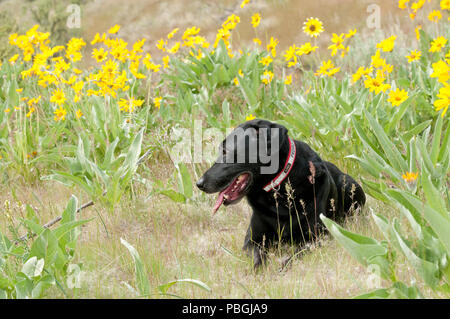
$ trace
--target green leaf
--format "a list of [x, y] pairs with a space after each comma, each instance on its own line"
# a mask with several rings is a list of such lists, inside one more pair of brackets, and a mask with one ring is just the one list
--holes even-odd
[[29, 258], [23, 266], [21, 271], [30, 278], [33, 278], [39, 276], [42, 272], [44, 268], [44, 263], [45, 263], [43, 258], [39, 259], [35, 256]]
[[436, 287], [439, 282], [439, 268], [437, 264], [428, 261], [423, 259], [416, 255], [405, 240], [400, 233], [398, 224], [394, 224], [393, 231], [397, 238], [401, 250], [411, 264], [416, 270], [418, 274], [422, 277], [426, 284], [432, 287], [432, 288]]
[[435, 187], [431, 181], [431, 176], [424, 171], [420, 179], [420, 182], [423, 188], [428, 205], [432, 208], [437, 211], [443, 216], [448, 218], [448, 213], [446, 209], [445, 204], [444, 194], [439, 192]]
[[150, 291], [150, 286], [148, 278], [146, 273], [145, 268], [139, 255], [135, 248], [122, 238], [120, 238], [121, 243], [127, 248], [131, 255], [134, 261], [135, 267], [135, 278], [138, 289], [141, 295], [148, 295]]
[[424, 203], [416, 196], [403, 191], [390, 189], [385, 192], [391, 197], [396, 200], [397, 203], [405, 207], [414, 217], [417, 222], [422, 225], [421, 219], [424, 218], [428, 223], [436, 234], [441, 242], [446, 248], [450, 252], [450, 232], [448, 231], [450, 228], [450, 221], [448, 217], [448, 213], [446, 213], [446, 216], [441, 214], [428, 205]]
[[385, 154], [384, 159], [392, 165], [397, 171], [402, 172], [406, 172], [408, 168], [405, 161], [402, 157], [396, 146], [392, 143], [379, 123], [365, 110], [365, 115], [370, 123], [371, 127]]
[[388, 132], [392, 132], [392, 131], [396, 126], [399, 122], [407, 110], [408, 107], [411, 101], [413, 100], [414, 96], [410, 96], [409, 98], [400, 105], [396, 113], [392, 116], [387, 125], [386, 130]]
[[181, 279], [169, 282], [165, 284], [158, 286], [158, 290], [163, 294], [166, 294], [169, 288], [174, 285], [178, 283], [184, 283], [182, 282], [190, 283], [203, 289], [209, 292], [211, 292], [211, 288], [209, 287], [204, 283], [198, 280], [194, 279], [188, 279], [190, 278], [186, 279]]
[[443, 119], [440, 115], [439, 117], [438, 115], [433, 135], [433, 139], [430, 157], [433, 164], [436, 165], [437, 162], [440, 149], [440, 145], [441, 135], [443, 123]]
[[35, 299], [40, 298], [41, 298], [44, 291], [55, 284], [55, 280], [53, 276], [49, 275], [47, 275], [40, 279], [34, 287], [31, 292], [31, 297]]
[[180, 193], [170, 189], [166, 189], [168, 190], [160, 190], [157, 192], [168, 197], [171, 199], [176, 202], [180, 202], [185, 203], [187, 199], [184, 195]]
[[53, 234], [49, 229], [45, 229], [36, 239], [33, 243], [30, 250], [30, 257], [36, 256], [39, 260], [40, 259], [44, 258], [45, 262], [45, 265], [51, 265], [56, 257], [58, 247], [58, 243], [56, 238]]
[[180, 183], [180, 189], [185, 198], [191, 198], [193, 195], [193, 189], [192, 185], [193, 185], [190, 174], [185, 164], [180, 162], [180, 163], [175, 164], [178, 172], [178, 176]]
[[347, 231], [330, 219], [326, 218], [322, 213], [320, 217], [322, 221], [330, 232], [343, 247], [357, 260], [364, 266], [368, 266], [372, 264], [377, 264], [380, 268], [380, 275], [384, 278], [388, 278], [392, 275], [387, 258], [387, 248], [374, 239]]
[[16, 274], [16, 281], [17, 279], [15, 286], [16, 298], [19, 299], [25, 299], [31, 297], [31, 293], [33, 288], [33, 281], [29, 279], [26, 275], [20, 272]]

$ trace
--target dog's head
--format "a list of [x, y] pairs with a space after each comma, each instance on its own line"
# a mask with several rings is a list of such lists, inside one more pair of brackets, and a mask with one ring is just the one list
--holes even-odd
[[219, 155], [216, 161], [210, 169], [206, 171], [202, 177], [196, 182], [199, 189], [207, 193], [213, 193], [220, 192], [214, 208], [215, 213], [222, 204], [227, 205], [236, 203], [242, 199], [253, 187], [259, 187], [263, 183], [267, 183], [277, 173], [280, 168], [280, 162], [285, 160], [280, 158], [282, 149], [285, 149], [288, 143], [287, 130], [284, 126], [264, 120], [256, 119], [244, 123], [235, 128], [225, 139], [219, 146]]

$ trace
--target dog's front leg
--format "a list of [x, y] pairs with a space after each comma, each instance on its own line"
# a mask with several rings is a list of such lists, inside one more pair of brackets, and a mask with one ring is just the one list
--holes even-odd
[[244, 242], [243, 250], [253, 259], [254, 268], [256, 269], [265, 263], [267, 255], [264, 248], [264, 238], [267, 237], [268, 233], [270, 230], [264, 222], [262, 218], [258, 214], [254, 212], [251, 218], [250, 224], [247, 231]]

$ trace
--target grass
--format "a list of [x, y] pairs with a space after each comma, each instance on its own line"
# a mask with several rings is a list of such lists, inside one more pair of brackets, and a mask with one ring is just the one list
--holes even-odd
[[[300, 258], [294, 259], [289, 267], [280, 272], [283, 260], [290, 255], [294, 247], [287, 245], [271, 248], [266, 269], [256, 272], [252, 268], [252, 262], [241, 249], [251, 213], [250, 209], [245, 201], [221, 210], [213, 217], [210, 211], [214, 200], [211, 196], [199, 195], [194, 203], [178, 204], [161, 195], [149, 199], [144, 186], [135, 190], [137, 195], [135, 200], [126, 199], [112, 212], [98, 204], [86, 209], [81, 212], [83, 218], [96, 218], [83, 227], [76, 255], [76, 262], [83, 262], [80, 286], [68, 297], [81, 298], [128, 298], [137, 296], [126, 285], [134, 286], [134, 264], [125, 247], [120, 244], [121, 237], [137, 248], [145, 265], [153, 292], [153, 297], [159, 298], [157, 286], [176, 279], [189, 278], [200, 280], [208, 285], [213, 291], [209, 292], [185, 283], [181, 283], [170, 288], [168, 292], [185, 298], [347, 298], [371, 290], [369, 273], [334, 240], [328, 237], [324, 238], [322, 246], [315, 247]], [[21, 215], [20, 203], [29, 203], [38, 209], [39, 218], [44, 223], [59, 215], [73, 190], [52, 182], [40, 182], [34, 185], [26, 185], [16, 182], [9, 191], [0, 195], [1, 204], [8, 200], [16, 218]], [[382, 236], [367, 211], [372, 209], [376, 212], [383, 212], [389, 216], [398, 215], [392, 208], [370, 198], [364, 211], [359, 215], [350, 218], [344, 223], [348, 230], [381, 239]], [[405, 263], [402, 276], [407, 283], [413, 278], [413, 270]], [[51, 288], [45, 297], [63, 297], [57, 288]], [[1, 231], [7, 223], [6, 214], [0, 214]], [[149, 169], [164, 170], [163, 163], [154, 168], [151, 163]], [[87, 202], [85, 197], [79, 202]]]
[[[172, 82], [158, 76], [154, 81], [157, 85], [148, 95], [145, 107], [131, 117], [146, 128], [142, 152], [150, 148], [153, 152], [138, 171], [141, 183], [132, 183], [131, 190], [113, 208], [98, 202], [81, 212], [82, 218], [95, 218], [83, 226], [74, 261], [83, 265], [80, 286], [64, 295], [56, 286], [47, 291], [43, 297], [102, 298], [119, 298], [136, 297], [135, 268], [129, 252], [121, 243], [121, 237], [137, 249], [142, 259], [152, 287], [151, 297], [161, 297], [157, 286], [179, 279], [189, 278], [202, 281], [212, 288], [210, 292], [186, 283], [180, 283], [169, 288], [168, 293], [185, 298], [343, 298], [355, 296], [375, 288], [390, 287], [389, 281], [371, 286], [371, 274], [330, 236], [301, 257], [294, 260], [288, 268], [280, 272], [283, 262], [296, 247], [281, 245], [270, 249], [268, 263], [265, 269], [255, 272], [252, 267], [252, 261], [241, 250], [251, 211], [245, 201], [211, 215], [215, 197], [194, 191], [194, 197], [185, 204], [175, 203], [167, 197], [153, 192], [152, 185], [158, 179], [163, 186], [176, 183], [174, 167], [167, 154], [170, 147], [170, 125], [162, 119], [168, 118], [170, 122], [189, 126], [192, 118], [180, 119], [183, 99], [174, 99], [186, 93], [186, 101], [197, 101], [196, 110], [188, 103], [190, 115], [207, 122], [211, 118], [200, 115], [201, 106], [219, 118], [224, 111], [222, 101], [226, 99], [233, 107], [228, 110], [235, 122], [244, 117], [250, 103], [242, 97], [240, 89], [227, 82], [203, 101], [189, 86], [182, 91], [171, 90], [159, 81], [166, 81], [174, 87], [182, 86], [183, 81]], [[36, 208], [40, 224], [45, 223], [60, 215], [72, 194], [76, 195], [80, 205], [91, 200], [81, 189], [38, 179], [62, 163], [65, 156], [73, 155], [78, 139], [75, 132], [80, 126], [74, 124], [73, 130], [59, 131], [58, 148], [44, 144], [42, 158], [48, 157], [50, 165], [44, 161], [36, 161], [36, 165], [25, 165], [20, 158], [0, 174], [5, 185], [0, 192], [0, 232], [10, 235], [10, 224], [18, 226], [25, 213], [23, 204], [29, 204]], [[349, 26], [360, 28], [367, 13], [364, 5], [353, 6], [354, 0], [340, 6], [340, 19], [318, 11], [322, 1], [300, 8], [300, 2], [293, 6], [293, 1], [268, 1], [263, 5], [254, 7], [241, 15], [247, 29], [237, 28], [233, 46], [244, 48], [246, 42], [254, 36], [248, 22], [250, 13], [260, 8], [264, 19], [258, 35], [263, 39], [269, 34], [280, 34], [280, 47], [286, 48], [287, 44], [304, 42], [306, 36], [298, 30], [306, 17], [320, 15], [327, 29], [318, 44], [323, 47], [332, 32], [346, 32]], [[172, 10], [155, 2], [143, 7], [145, 1], [135, 1], [120, 10], [113, 6], [101, 12], [96, 11], [96, 4], [86, 8], [85, 39], [93, 39], [91, 32], [102, 32], [115, 23], [124, 12], [128, 13], [120, 35], [130, 42], [145, 36], [153, 49], [156, 40], [175, 26], [182, 29], [198, 22], [180, 13], [180, 1], [174, 0]], [[352, 232], [373, 237], [380, 241], [385, 240], [371, 217], [371, 212], [381, 213], [391, 220], [396, 217], [404, 231], [412, 235], [403, 213], [370, 197], [362, 213], [345, 220], [345, 228]], [[92, 114], [91, 101], [98, 101], [97, 109], [103, 110], [106, 120], [104, 127], [90, 122], [86, 124], [85, 139], [94, 139], [91, 146], [100, 154], [103, 150], [98, 146], [105, 141], [107, 147], [117, 134], [125, 144], [133, 139], [123, 135], [118, 121], [110, 123], [114, 119], [101, 99], [87, 99], [79, 103], [87, 117]], [[312, 134], [305, 139], [325, 159], [333, 162], [357, 179], [371, 177], [354, 161], [343, 157], [352, 153], [352, 143], [347, 141], [345, 151], [337, 152], [329, 138], [325, 140]], [[367, 65], [375, 47], [375, 42], [384, 38], [383, 31], [375, 32], [362, 29], [362, 38], [372, 39], [356, 45], [363, 48], [341, 60], [343, 72], [350, 74], [360, 65]], [[236, 3], [226, 2], [222, 6], [205, 8], [205, 12], [213, 12], [211, 20], [203, 19], [200, 25], [206, 36], [223, 21], [223, 12], [232, 13]], [[323, 94], [310, 93], [308, 103], [318, 110], [336, 102], [332, 95], [343, 81], [330, 79]], [[416, 278], [420, 277], [401, 254], [395, 259], [396, 277], [405, 283], [413, 285]], [[396, 44], [399, 48], [391, 63], [401, 66], [406, 63], [405, 56], [409, 47], [404, 36]], [[151, 124], [147, 123], [148, 116], [156, 113], [148, 101], [158, 95], [168, 97]], [[305, 119], [301, 117], [290, 129], [291, 137], [301, 137], [311, 119]], [[284, 105], [268, 103], [257, 117], [269, 116], [276, 121], [284, 117], [279, 111], [268, 112], [275, 107]], [[323, 122], [317, 128], [334, 132], [329, 110], [315, 117]], [[303, 74], [299, 95], [311, 82], [317, 90], [324, 80]], [[395, 14], [384, 21], [389, 21], [384, 31], [401, 32]], [[193, 182], [209, 166], [205, 163], [189, 168]], [[396, 114], [385, 102], [381, 106], [380, 126], [386, 124], [386, 114]], [[424, 297], [442, 297], [439, 292], [433, 292], [422, 283], [416, 283]], [[17, 154], [25, 158], [36, 146], [33, 141], [26, 148], [17, 150]], [[301, 111], [301, 107], [293, 108], [288, 100], [285, 110], [287, 118]], [[144, 22], [145, 17], [167, 10], [172, 17], [158, 14], [159, 20]], [[20, 139], [21, 125], [9, 132], [8, 139]], [[15, 158], [16, 149], [4, 147], [8, 162]], [[47, 103], [48, 121], [49, 127], [54, 125], [51, 105]], [[16, 95], [11, 86], [5, 109]], [[414, 104], [424, 102], [432, 109], [430, 95]], [[406, 86], [413, 92], [419, 84], [407, 81]], [[275, 63], [276, 73], [283, 73], [285, 68]], [[342, 21], [344, 16], [351, 16], [356, 22]], [[271, 94], [263, 94], [261, 100], [270, 101]], [[331, 13], [337, 1], [328, 1]], [[193, 2], [191, 10], [201, 6], [201, 2]], [[97, 164], [103, 160], [93, 155], [92, 160]], [[412, 125], [417, 124], [416, 117], [410, 114]], [[40, 109], [31, 119], [44, 115]], [[378, 1], [384, 11], [387, 1]], [[407, 119], [401, 129], [409, 128]], [[132, 92], [137, 98], [140, 90]], [[112, 19], [106, 18], [113, 11]], [[72, 117], [71, 123], [79, 123]], [[108, 128], [115, 133], [110, 136]], [[185, 18], [175, 19], [180, 14]], [[418, 117], [425, 116], [419, 111]], [[105, 4], [101, 0], [97, 6]], [[432, 118], [439, 116], [433, 112]]]

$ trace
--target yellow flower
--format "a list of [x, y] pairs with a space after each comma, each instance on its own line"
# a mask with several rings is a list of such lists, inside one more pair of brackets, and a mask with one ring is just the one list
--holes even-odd
[[176, 42], [171, 48], [166, 51], [171, 54], [175, 54], [179, 49], [181, 44], [180, 42]]
[[157, 107], [159, 109], [161, 105], [162, 97], [155, 97], [153, 100], [155, 107]]
[[292, 84], [292, 75], [288, 75], [287, 77], [286, 75], [285, 82], [284, 80], [285, 85], [289, 85]]
[[276, 47], [279, 42], [278, 40], [271, 37], [269, 44], [267, 46], [267, 50], [271, 53], [273, 57], [276, 57]]
[[422, 25], [419, 25], [415, 28], [415, 32], [417, 41], [421, 40], [420, 39], [420, 31], [418, 31], [422, 29]]
[[106, 34], [104, 32], [101, 37], [97, 32], [94, 38], [91, 42], [91, 45], [95, 45], [97, 43], [102, 43], [104, 42], [106, 38]]
[[132, 113], [135, 109], [137, 107], [141, 107], [144, 102], [144, 100], [137, 100], [132, 97], [130, 100], [128, 100], [123, 98], [122, 97], [118, 103], [120, 110], [125, 112]]
[[38, 104], [39, 100], [40, 102], [41, 96], [40, 94], [38, 97], [32, 98], [27, 101], [28, 106], [30, 106]]
[[251, 0], [243, 0], [240, 6], [240, 8], [244, 8], [246, 4], [247, 5], [250, 1]]
[[51, 102], [55, 103], [59, 105], [63, 104], [66, 100], [64, 92], [60, 89], [58, 89], [54, 91], [50, 99], [50, 103]]
[[159, 72], [161, 65], [159, 64], [154, 64], [151, 60], [151, 55], [147, 53], [144, 59], [143, 58], [143, 63], [146, 67], [147, 69], [152, 71], [156, 73], [157, 72]]
[[252, 15], [251, 19], [251, 23], [253, 27], [254, 28], [258, 27], [260, 23], [261, 19], [261, 15], [258, 13], [256, 13]]
[[404, 8], [405, 10], [407, 6], [405, 5], [411, 0], [399, 0], [398, 5], [399, 8], [403, 10]]
[[442, 10], [450, 10], [450, 0], [443, 0], [440, 2], [440, 6]]
[[75, 83], [72, 86], [72, 88], [77, 95], [80, 94], [81, 91], [84, 85], [84, 82], [83, 81], [79, 81]]
[[405, 90], [401, 90], [398, 88], [395, 90], [391, 90], [389, 94], [388, 102], [389, 102], [394, 106], [398, 106], [402, 103], [408, 98], [408, 94]]
[[82, 111], [80, 110], [82, 109], [78, 109], [76, 112], [76, 118], [78, 119], [82, 117], [83, 115]]
[[329, 50], [332, 50], [331, 55], [332, 56], [333, 56], [337, 53], [339, 49], [343, 50], [346, 48], [343, 46], [344, 38], [345, 34], [341, 33], [343, 34], [338, 35], [335, 33], [333, 33], [332, 36], [332, 40], [331, 40], [333, 44], [329, 46], [328, 47]]
[[168, 39], [170, 39], [178, 32], [179, 28], [176, 28], [172, 30], [167, 36]]
[[244, 77], [244, 75], [241, 68], [240, 70], [239, 68], [238, 72], [239, 76]]
[[361, 77], [366, 76], [372, 72], [373, 70], [373, 68], [371, 67], [369, 68], [359, 67], [357, 71], [352, 75], [352, 82], [354, 83], [358, 81]]
[[9, 61], [11, 64], [15, 64], [15, 63], [17, 60], [19, 56], [19, 54], [16, 54], [10, 58]]
[[425, 3], [425, 0], [419, 0], [416, 2], [412, 3], [411, 8], [415, 14]]
[[379, 94], [380, 92], [384, 92], [391, 87], [390, 84], [388, 84], [384, 83], [385, 79], [385, 78], [378, 75], [376, 76], [378, 77], [373, 78], [369, 76], [367, 78], [364, 82], [366, 88], [369, 88], [370, 93], [371, 92], [375, 92], [375, 94]]
[[246, 116], [246, 121], [250, 121], [256, 118], [253, 114], [248, 115], [250, 116]]
[[381, 53], [379, 49], [378, 49], [375, 55], [371, 57], [371, 66], [373, 66], [375, 68], [379, 68], [386, 64], [386, 63], [385, 59], [381, 58], [380, 55]]
[[239, 85], [239, 81], [237, 77], [236, 76], [233, 80], [234, 85], [238, 86]]
[[31, 117], [32, 113], [35, 112], [35, 107], [31, 107], [29, 110], [29, 111], [26, 115], [26, 117], [29, 117], [27, 118]]
[[20, 88], [16, 89], [17, 94], [18, 93], [21, 93], [23, 90], [23, 88]]
[[418, 173], [408, 172], [404, 173], [406, 174], [402, 174], [402, 178], [407, 182], [410, 183], [414, 182], [417, 178], [418, 177]]
[[344, 36], [347, 38], [351, 38], [356, 34], [357, 30], [358, 29], [352, 29], [354, 30], [349, 30], [349, 32]]
[[293, 45], [289, 47], [289, 49], [285, 51], [283, 55], [285, 59], [286, 62], [290, 62], [288, 64], [288, 67], [294, 66], [297, 62], [296, 51], [298, 48], [294, 43]]
[[304, 21], [303, 32], [310, 36], [315, 38], [319, 36], [324, 30], [322, 22], [319, 19], [310, 17], [305, 22]]
[[262, 82], [267, 85], [268, 84], [272, 81], [274, 74], [273, 72], [266, 70], [265, 70], [262, 77]]
[[272, 56], [269, 56], [261, 58], [258, 62], [261, 64], [262, 64], [267, 67], [273, 60], [271, 57]]
[[65, 115], [66, 117], [67, 112], [64, 108], [60, 107], [54, 111], [55, 116], [54, 119], [56, 121], [61, 121], [65, 120]]
[[419, 60], [421, 56], [421, 51], [413, 50], [415, 51], [411, 51], [409, 56], [406, 56], [407, 60], [408, 58], [408, 63], [410, 63], [414, 61]]
[[429, 52], [439, 52], [441, 51], [444, 46], [445, 48], [446, 42], [447, 44], [447, 40], [445, 37], [441, 36], [435, 39], [431, 42], [431, 46], [429, 50]]
[[160, 50], [164, 52], [166, 51], [165, 46], [167, 45], [167, 41], [163, 41], [165, 40], [161, 38], [156, 44], [156, 47]]
[[261, 46], [261, 40], [258, 38], [253, 38], [253, 42], [260, 46]]
[[164, 56], [162, 60], [163, 62], [163, 66], [164, 68], [168, 68], [169, 67], [170, 57], [166, 55], [167, 56]]
[[432, 64], [433, 72], [430, 76], [431, 77], [437, 77], [439, 82], [443, 83], [447, 82], [450, 78], [450, 69], [449, 65], [445, 62], [441, 60], [437, 62]]
[[73, 62], [76, 62], [82, 59], [82, 55], [79, 51], [86, 45], [85, 41], [81, 38], [71, 38], [67, 44], [66, 54], [66, 58]]
[[12, 110], [10, 108], [6, 108], [4, 111], [6, 113], [8, 113]]
[[310, 42], [308, 42], [299, 47], [296, 53], [299, 56], [305, 55], [309, 55], [311, 52], [315, 52], [318, 47], [319, 46], [315, 46], [313, 47]]
[[120, 29], [120, 25], [116, 25], [118, 24], [115, 25], [108, 30], [108, 33], [111, 34], [116, 34]]
[[440, 87], [439, 93], [437, 96], [439, 99], [436, 100], [433, 105], [435, 106], [435, 110], [438, 111], [443, 110], [441, 116], [444, 117], [450, 105], [450, 85], [446, 83], [444, 84], [445, 86], [441, 88]]
[[322, 64], [318, 70], [316, 71], [315, 76], [326, 75], [330, 77], [332, 76], [340, 70], [340, 66], [336, 68], [331, 60], [327, 60], [329, 61], [322, 61]]
[[394, 35], [384, 40], [377, 44], [376, 48], [380, 48], [385, 52], [390, 52], [393, 50], [395, 43], [395, 39], [398, 37]]
[[102, 62], [107, 58], [108, 52], [106, 52], [103, 48], [99, 49], [94, 48], [92, 53], [92, 57], [96, 59], [95, 60], [99, 63]]
[[438, 10], [433, 10], [433, 12], [432, 10], [428, 16], [428, 19], [433, 22], [437, 23], [442, 17], [442, 15], [440, 11]]

